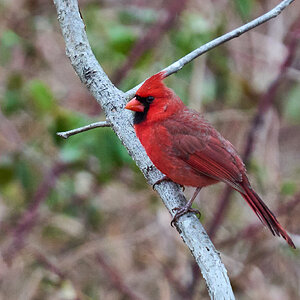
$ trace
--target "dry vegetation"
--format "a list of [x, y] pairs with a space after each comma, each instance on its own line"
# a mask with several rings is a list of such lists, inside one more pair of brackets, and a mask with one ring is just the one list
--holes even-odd
[[[70, 129], [104, 118], [99, 107], [79, 81], [65, 56], [63, 42], [52, 2], [41, 0], [0, 1], [0, 272], [0, 299], [165, 299], [207, 299], [207, 291], [190, 254], [170, 224], [170, 216], [110, 129], [97, 129], [63, 140], [55, 136], [56, 132]], [[174, 89], [189, 106], [202, 111], [247, 159], [249, 173], [254, 186], [291, 234], [297, 247], [300, 248], [300, 108], [299, 11], [299, 1], [274, 20], [198, 59], [167, 80], [168, 85]], [[272, 8], [278, 1], [239, 0], [183, 1], [175, 10], [171, 1], [96, 1], [80, 1], [82, 13], [93, 50], [107, 74], [118, 81], [121, 89], [126, 90], [198, 46], [232, 29]], [[212, 236], [226, 266], [237, 299], [282, 299], [293, 300], [300, 297], [300, 277], [299, 250], [290, 250], [282, 239], [272, 237], [238, 195], [233, 193], [224, 210], [225, 218], [217, 217], [220, 203], [224, 197], [224, 184], [202, 190], [198, 204], [202, 213], [201, 221], [209, 232], [216, 223]], [[149, 28], [158, 35], [142, 49], [136, 62], [128, 62], [126, 58], [134, 56], [135, 47], [147, 34]], [[162, 26], [160, 20], [176, 10], [176, 17]], [[116, 76], [121, 69], [124, 77]]]

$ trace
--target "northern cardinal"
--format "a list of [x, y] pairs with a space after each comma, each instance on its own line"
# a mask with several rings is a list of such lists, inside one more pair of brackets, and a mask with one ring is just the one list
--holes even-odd
[[178, 96], [161, 81], [166, 77], [166, 72], [160, 72], [147, 79], [138, 90], [134, 98], [124, 108], [134, 111], [134, 127], [138, 138], [155, 166], [166, 175], [163, 179], [169, 179], [183, 186], [191, 186], [197, 188], [192, 198], [182, 208], [177, 208], [177, 212], [172, 222], [176, 221], [182, 215], [189, 211], [196, 211], [191, 208], [192, 203], [202, 187], [222, 182], [226, 183], [239, 192], [259, 218], [270, 230], [274, 235], [282, 236], [291, 247], [295, 248], [293, 241], [267, 206], [252, 188], [247, 177], [245, 166], [232, 144], [228, 141], [209, 123], [197, 112], [186, 107]]

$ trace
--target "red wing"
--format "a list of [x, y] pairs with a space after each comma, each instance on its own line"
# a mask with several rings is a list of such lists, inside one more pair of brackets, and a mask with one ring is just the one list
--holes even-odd
[[241, 191], [240, 183], [242, 182], [242, 172], [244, 169], [242, 162], [232, 145], [213, 130], [212, 135], [204, 141], [198, 136], [183, 134], [178, 134], [173, 144], [174, 149], [179, 157], [191, 166], [196, 171], [207, 176], [227, 183], [236, 189]]

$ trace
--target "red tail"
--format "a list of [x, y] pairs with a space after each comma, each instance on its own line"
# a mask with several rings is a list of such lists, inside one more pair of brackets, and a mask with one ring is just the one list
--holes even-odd
[[243, 182], [242, 187], [245, 193], [240, 192], [243, 197], [247, 202], [262, 222], [264, 224], [269, 228], [273, 235], [275, 235], [282, 236], [292, 248], [296, 248], [291, 238], [290, 237], [280, 224], [274, 215], [262, 200], [251, 187], [246, 177]]

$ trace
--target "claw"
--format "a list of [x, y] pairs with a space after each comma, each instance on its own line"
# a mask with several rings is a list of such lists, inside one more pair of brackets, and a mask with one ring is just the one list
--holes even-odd
[[[154, 191], [155, 185], [159, 184], [164, 181], [172, 181], [170, 178], [165, 175], [162, 177], [162, 178], [155, 182], [152, 186], [152, 187]], [[186, 190], [184, 189], [186, 188], [182, 185], [179, 186], [182, 188], [182, 191]]]
[[173, 212], [177, 211], [171, 222], [171, 224], [172, 228], [174, 224], [177, 220], [180, 217], [188, 212], [192, 212], [200, 215], [201, 217], [201, 214], [199, 210], [191, 208], [193, 202], [200, 191], [201, 189], [201, 187], [197, 187], [191, 199], [187, 202], [185, 206], [181, 207], [179, 207], [172, 209]]
[[162, 178], [155, 182], [152, 186], [152, 187], [154, 191], [155, 185], [159, 184], [164, 181], [172, 181], [170, 178], [165, 175], [162, 177]]
[[185, 205], [187, 206], [173, 208], [172, 211], [173, 212], [177, 211], [171, 222], [171, 226], [174, 227], [174, 223], [178, 220], [178, 218], [189, 212], [192, 212], [200, 216], [201, 216], [201, 214], [199, 210], [191, 208], [192, 207]]

